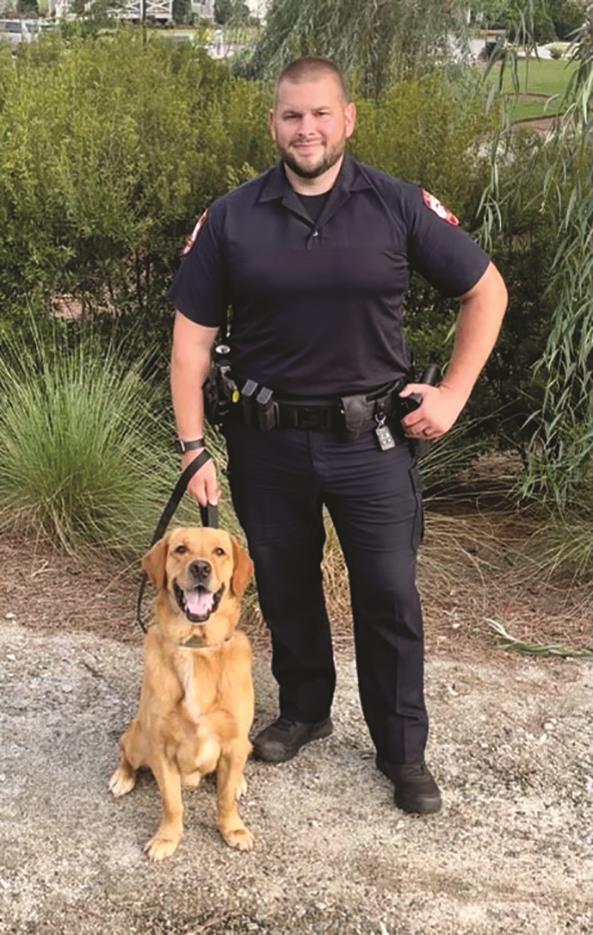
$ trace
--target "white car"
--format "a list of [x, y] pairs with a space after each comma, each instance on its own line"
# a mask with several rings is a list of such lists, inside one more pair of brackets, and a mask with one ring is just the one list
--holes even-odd
[[28, 43], [32, 41], [34, 37], [34, 33], [30, 25], [23, 20], [15, 19], [0, 19], [0, 42], [4, 41], [8, 41], [12, 52], [16, 51], [18, 46], [22, 43]]

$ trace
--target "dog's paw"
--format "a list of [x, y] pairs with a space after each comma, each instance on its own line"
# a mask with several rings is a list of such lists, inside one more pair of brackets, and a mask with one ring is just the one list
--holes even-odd
[[109, 782], [109, 787], [114, 797], [120, 797], [130, 792], [134, 787], [136, 778], [134, 773], [127, 769], [118, 767], [112, 776]]
[[251, 850], [254, 845], [254, 836], [246, 827], [242, 827], [223, 832], [223, 836], [226, 843], [231, 847], [242, 851]]
[[244, 776], [242, 780], [239, 784], [236, 790], [235, 797], [238, 802], [244, 794], [245, 795], [247, 791], [247, 782]]
[[148, 841], [144, 848], [144, 850], [150, 860], [156, 862], [165, 859], [173, 854], [177, 848], [180, 838], [165, 838], [157, 834]]
[[200, 784], [202, 777], [202, 773], [197, 770], [191, 773], [182, 774], [181, 780], [182, 786], [190, 788], [197, 788]]

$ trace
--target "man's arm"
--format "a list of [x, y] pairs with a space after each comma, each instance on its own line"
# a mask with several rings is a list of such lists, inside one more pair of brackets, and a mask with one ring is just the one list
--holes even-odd
[[[180, 312], [176, 312], [173, 334], [173, 341], [171, 361], [171, 392], [178, 436], [186, 441], [204, 436], [204, 408], [202, 387], [209, 373], [211, 352], [218, 328], [202, 326], [191, 321]], [[195, 474], [187, 488], [203, 507], [208, 503], [217, 504], [220, 494], [214, 462], [210, 460]], [[198, 449], [182, 454], [182, 469], [186, 467], [204, 449]]]
[[472, 390], [496, 342], [506, 310], [508, 297], [505, 284], [495, 265], [491, 262], [477, 284], [460, 298], [460, 310], [457, 321], [454, 349], [443, 381], [439, 387], [433, 387], [423, 384], [409, 384], [401, 395], [406, 396], [412, 393], [419, 393], [423, 398], [422, 405], [401, 421], [407, 436], [437, 438], [443, 435], [452, 427], [468, 400]]

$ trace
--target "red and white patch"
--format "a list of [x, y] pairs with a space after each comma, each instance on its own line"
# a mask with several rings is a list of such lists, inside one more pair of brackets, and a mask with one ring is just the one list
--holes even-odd
[[459, 219], [434, 196], [426, 190], [422, 189], [421, 188], [423, 200], [426, 206], [448, 223], [454, 226], [459, 226]]
[[182, 252], [182, 255], [189, 253], [193, 246], [201, 229], [207, 220], [208, 210], [206, 209], [198, 219], [190, 235], [186, 239]]

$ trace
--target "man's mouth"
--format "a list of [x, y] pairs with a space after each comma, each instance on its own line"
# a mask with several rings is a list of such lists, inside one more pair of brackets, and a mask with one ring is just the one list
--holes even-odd
[[188, 620], [194, 623], [203, 623], [217, 610], [224, 590], [224, 584], [215, 594], [200, 584], [195, 588], [185, 591], [180, 588], [175, 582], [174, 585], [174, 592], [178, 605]]
[[318, 148], [322, 145], [321, 141], [298, 141], [293, 144], [294, 148], [298, 151], [306, 152], [311, 151]]

